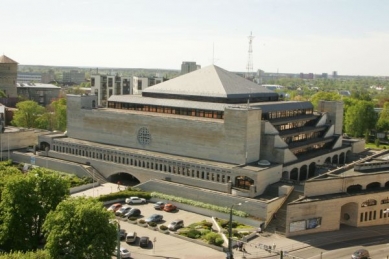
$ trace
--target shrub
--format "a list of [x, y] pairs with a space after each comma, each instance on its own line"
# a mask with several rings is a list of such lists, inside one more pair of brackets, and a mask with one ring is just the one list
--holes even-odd
[[195, 229], [190, 229], [187, 233], [186, 231], [186, 235], [188, 238], [197, 239], [201, 237], [201, 232]]
[[157, 225], [157, 223], [155, 222], [150, 222], [147, 224], [151, 227], [156, 227]]
[[143, 224], [147, 223], [144, 221], [146, 220], [141, 219], [138, 221], [138, 223]]
[[159, 227], [161, 231], [162, 229], [163, 231], [168, 229], [168, 227], [164, 225], [162, 225]]
[[220, 234], [212, 232], [208, 232], [204, 237], [204, 241], [205, 239], [209, 245], [210, 244], [220, 246], [224, 243], [224, 241]]
[[213, 224], [214, 223], [203, 220], [201, 223], [203, 228], [210, 229], [212, 229]]
[[137, 219], [137, 217], [132, 216], [128, 218], [130, 219], [128, 220], [132, 221], [136, 221]]

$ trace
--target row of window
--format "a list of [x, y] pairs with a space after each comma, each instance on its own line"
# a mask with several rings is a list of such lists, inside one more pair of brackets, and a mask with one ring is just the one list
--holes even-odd
[[[372, 199], [368, 199], [370, 200], [367, 200], [361, 204], [361, 207], [364, 207], [377, 205], [377, 200]], [[389, 203], [389, 198], [384, 198], [386, 199], [381, 200], [381, 204], [385, 204]]]
[[322, 136], [322, 132], [309, 132], [311, 133], [306, 133], [300, 134], [293, 136], [284, 137], [282, 138], [285, 143], [289, 144], [295, 142], [303, 142], [307, 140], [318, 138], [321, 138]]
[[108, 108], [119, 109], [131, 110], [135, 110], [147, 112], [151, 112], [162, 113], [182, 115], [189, 116], [201, 117], [217, 119], [223, 119], [225, 113], [221, 111], [214, 111], [194, 109], [182, 108], [167, 107], [163, 106], [147, 105], [127, 103], [113, 102], [108, 102]]
[[296, 149], [292, 151], [294, 155], [298, 156], [306, 154], [315, 150], [322, 149], [325, 145], [327, 143], [321, 143], [319, 144], [315, 144], [311, 146], [298, 149]]
[[266, 116], [265, 120], [268, 120], [280, 118], [294, 117], [298, 116], [303, 115], [313, 114], [313, 109], [297, 109], [293, 110], [289, 110], [279, 111], [270, 112], [265, 115]]
[[[195, 178], [217, 182], [224, 183], [231, 181], [231, 177], [227, 174], [231, 172], [223, 170], [217, 170], [210, 168], [196, 165], [181, 163], [159, 159], [155, 159], [155, 161], [151, 161], [145, 157], [139, 157], [129, 154], [123, 154], [111, 153], [106, 150], [94, 148], [93, 150], [85, 150], [85, 147], [67, 146], [63, 146], [58, 143], [54, 143], [53, 150], [58, 152], [87, 157], [95, 159], [138, 167], [165, 172]], [[239, 183], [240, 188], [248, 189], [253, 182], [253, 180], [244, 178], [251, 184], [245, 183]]]
[[[360, 215], [360, 222], [364, 222], [374, 220], [376, 220], [376, 211], [369, 211], [365, 212], [361, 212]], [[381, 209], [379, 213], [379, 217], [380, 219], [384, 218], [389, 218], [388, 212], [387, 214], [385, 211], [386, 210]]]

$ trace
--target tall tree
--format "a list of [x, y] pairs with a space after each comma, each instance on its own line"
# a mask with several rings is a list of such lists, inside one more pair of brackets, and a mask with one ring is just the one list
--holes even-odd
[[46, 239], [47, 240], [45, 248], [53, 258], [105, 259], [111, 258], [116, 246], [117, 234], [117, 226], [109, 222], [114, 215], [104, 208], [102, 203], [92, 198], [79, 197], [77, 198], [70, 198], [60, 203], [55, 211], [50, 212], [44, 224], [44, 230], [48, 233]]
[[23, 101], [16, 104], [16, 106], [18, 109], [14, 114], [13, 120], [12, 120], [11, 124], [18, 127], [33, 128], [37, 128], [38, 124], [37, 119], [45, 113], [45, 108], [41, 106], [37, 103], [29, 100], [30, 101]]
[[389, 129], [389, 102], [386, 102], [384, 105], [383, 109], [379, 115], [379, 118], [377, 122], [377, 127], [376, 125], [377, 130], [382, 131], [388, 131]]
[[25, 251], [37, 249], [42, 233], [42, 226], [48, 213], [56, 207], [69, 193], [69, 182], [60, 177], [55, 174], [48, 174], [46, 169], [39, 168], [31, 170], [28, 174], [13, 175], [6, 177], [1, 191], [0, 214], [0, 243], [3, 248], [9, 251], [14, 250]]
[[345, 129], [346, 133], [352, 136], [357, 137], [361, 137], [370, 130], [374, 129], [377, 121], [377, 115], [374, 110], [374, 106], [372, 102], [366, 101], [358, 101], [352, 106], [348, 107], [345, 118]]

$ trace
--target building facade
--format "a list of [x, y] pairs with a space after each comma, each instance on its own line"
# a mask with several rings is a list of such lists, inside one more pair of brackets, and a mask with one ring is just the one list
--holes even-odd
[[85, 72], [80, 72], [76, 70], [72, 70], [69, 72], [63, 72], [62, 81], [63, 84], [73, 85], [74, 84], [80, 84], [84, 82], [85, 82]]
[[57, 86], [51, 84], [33, 83], [18, 83], [17, 86], [17, 90], [18, 96], [20, 96], [23, 98], [37, 102], [40, 105], [45, 107], [45, 106], [49, 105], [53, 101], [57, 100], [60, 96], [60, 94], [61, 88]]
[[4, 92], [7, 97], [13, 98], [17, 97], [17, 89], [16, 87], [17, 79], [18, 63], [15, 61], [4, 55], [3, 55], [1, 56], [0, 57], [0, 90]]
[[97, 105], [104, 107], [106, 107], [108, 98], [113, 95], [126, 95], [133, 94], [132, 87], [132, 81], [131, 77], [126, 77], [115, 75], [108, 75], [93, 74], [91, 77], [91, 93], [97, 96]]
[[197, 62], [182, 62], [181, 67], [181, 75], [182, 75], [195, 71], [202, 68], [201, 67], [201, 66], [197, 64], [195, 63]]
[[[311, 102], [290, 102], [280, 101], [278, 94], [216, 66], [210, 66], [205, 68], [148, 88], [142, 91], [142, 95], [112, 95], [108, 100], [107, 108], [97, 109], [98, 99], [96, 95], [84, 96], [68, 96], [68, 121], [67, 138], [48, 140], [41, 144], [49, 147], [52, 156], [89, 160], [117, 164], [128, 167], [132, 174], [142, 182], [153, 179], [173, 179], [178, 183], [201, 187], [207, 186], [207, 189], [252, 198], [262, 194], [268, 185], [282, 180], [304, 181], [315, 176], [315, 167], [336, 155], [338, 163], [345, 163], [346, 157], [351, 148], [342, 144], [342, 136], [335, 133], [341, 121], [338, 117], [342, 112], [323, 105], [321, 112], [314, 112]], [[109, 170], [100, 169], [107, 178], [117, 173], [111, 166]], [[335, 108], [343, 109], [339, 103]]]
[[41, 83], [42, 81], [42, 74], [38, 73], [19, 72], [18, 72], [17, 78], [17, 82], [20, 83]]

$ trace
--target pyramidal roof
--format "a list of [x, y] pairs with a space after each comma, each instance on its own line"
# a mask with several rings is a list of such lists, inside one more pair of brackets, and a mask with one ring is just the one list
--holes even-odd
[[266, 88], [252, 82], [242, 77], [214, 65], [211, 65], [206, 67], [164, 82], [145, 89], [142, 94], [144, 96], [158, 96], [163, 97], [160, 95], [173, 96], [185, 96], [210, 97], [228, 99], [253, 97], [257, 96], [278, 96], [278, 94]]
[[8, 57], [4, 55], [0, 56], [0, 63], [14, 63], [18, 64], [17, 62]]

